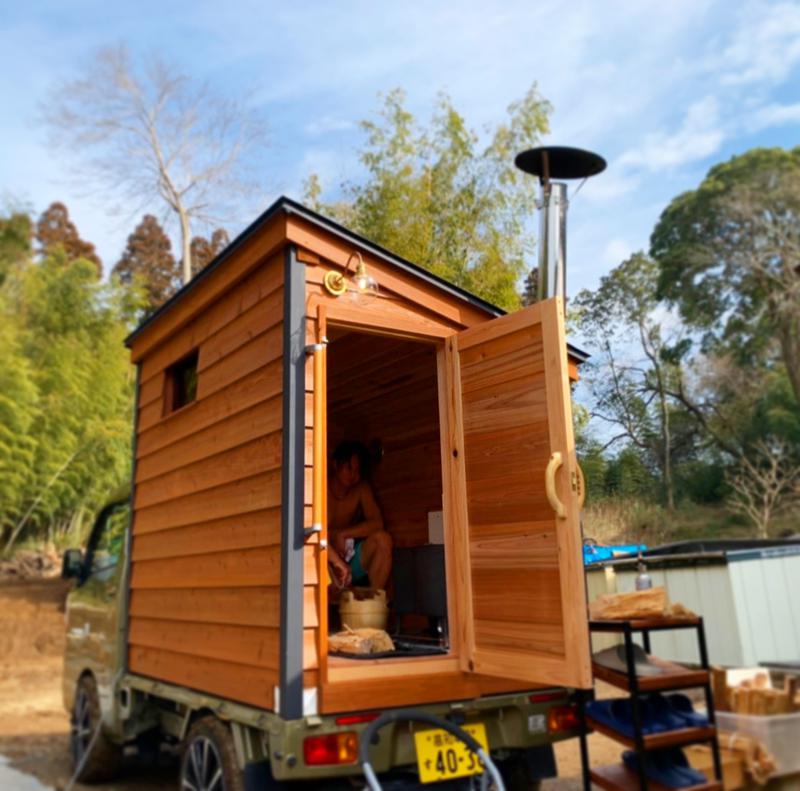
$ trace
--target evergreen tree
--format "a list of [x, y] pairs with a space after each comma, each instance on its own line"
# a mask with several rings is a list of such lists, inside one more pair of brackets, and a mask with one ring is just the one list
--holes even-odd
[[192, 275], [193, 277], [208, 265], [229, 243], [229, 238], [227, 233], [223, 228], [219, 228], [214, 231], [209, 240], [201, 236], [196, 236], [192, 239], [191, 244]]
[[59, 247], [64, 250], [67, 264], [80, 258], [90, 261], [95, 266], [98, 277], [102, 276], [102, 264], [93, 244], [86, 241], [81, 238], [74, 223], [70, 220], [67, 207], [62, 202], [54, 202], [42, 214], [37, 222], [36, 238], [43, 256], [51, 255]]
[[528, 306], [532, 305], [538, 301], [538, 293], [539, 271], [538, 266], [534, 266], [529, 272], [525, 280], [523, 295], [523, 305]]
[[180, 286], [181, 270], [171, 251], [171, 242], [156, 218], [152, 215], [146, 214], [128, 238], [126, 247], [120, 259], [113, 270], [123, 284], [132, 285], [136, 279], [145, 291], [148, 312], [154, 310], [166, 301]]

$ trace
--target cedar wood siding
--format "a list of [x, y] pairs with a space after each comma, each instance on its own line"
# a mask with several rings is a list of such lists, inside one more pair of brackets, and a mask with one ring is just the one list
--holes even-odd
[[[128, 662], [132, 672], [270, 709], [279, 672], [280, 569], [284, 254], [280, 249], [255, 266], [237, 282], [207, 301], [188, 323], [170, 332], [141, 356], [132, 549]], [[171, 414], [164, 415], [165, 369], [194, 349], [199, 350], [197, 401]], [[215, 287], [211, 277], [197, 291]], [[181, 309], [179, 302], [164, 318]]]

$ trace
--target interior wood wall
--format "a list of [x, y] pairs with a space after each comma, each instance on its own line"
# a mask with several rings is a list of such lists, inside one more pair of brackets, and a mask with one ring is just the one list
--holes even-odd
[[[133, 534], [129, 645], [129, 665], [132, 672], [271, 709], [278, 679], [280, 582], [281, 468], [282, 449], [283, 253], [267, 260], [194, 319], [145, 356], [141, 362]], [[165, 369], [196, 347], [199, 351], [197, 401], [175, 412], [164, 416]], [[307, 663], [314, 667], [315, 656], [311, 645]]]
[[380, 442], [385, 456], [372, 469], [371, 483], [382, 512], [386, 528], [391, 534], [396, 547], [417, 546], [428, 542], [428, 512], [442, 510], [442, 480], [439, 427], [436, 349], [435, 345], [382, 336], [350, 333], [337, 337], [331, 332], [332, 340], [328, 348], [328, 441], [330, 453], [342, 439], [358, 440], [369, 446], [372, 441]]

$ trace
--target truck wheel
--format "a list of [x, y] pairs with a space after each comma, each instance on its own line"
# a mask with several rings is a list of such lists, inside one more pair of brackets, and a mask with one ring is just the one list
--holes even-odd
[[523, 753], [519, 753], [501, 762], [498, 766], [507, 791], [540, 791], [541, 785], [541, 781], [530, 779], [530, 771]]
[[197, 721], [191, 728], [185, 740], [180, 770], [180, 788], [185, 791], [245, 791], [244, 774], [238, 765], [233, 739], [229, 728], [213, 716], [207, 716]]
[[95, 739], [95, 732], [101, 720], [101, 711], [96, 683], [92, 675], [85, 675], [78, 681], [70, 722], [70, 749], [75, 776], [74, 780], [83, 783], [90, 783], [111, 780], [118, 774], [122, 760], [122, 748], [107, 739], [101, 728]]

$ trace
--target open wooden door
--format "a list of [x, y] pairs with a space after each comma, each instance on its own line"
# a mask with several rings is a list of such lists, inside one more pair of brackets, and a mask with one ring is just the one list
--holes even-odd
[[[562, 302], [555, 298], [461, 332], [448, 340], [446, 354], [450, 377], [449, 418], [451, 479], [450, 508], [457, 525], [458, 602], [463, 670], [530, 683], [587, 688], [592, 685], [584, 575], [579, 518], [579, 473], [575, 456]], [[549, 498], [545, 480], [549, 474], [551, 485]]]

